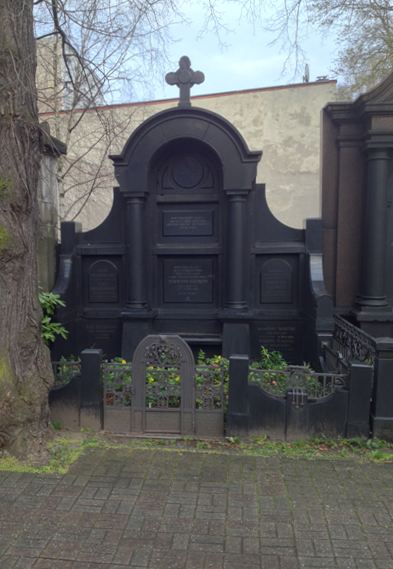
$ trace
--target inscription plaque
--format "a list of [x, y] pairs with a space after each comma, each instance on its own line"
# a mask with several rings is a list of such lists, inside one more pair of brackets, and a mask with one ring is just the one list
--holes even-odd
[[260, 322], [255, 324], [255, 337], [257, 346], [263, 346], [269, 349], [281, 352], [289, 363], [302, 363], [302, 361], [297, 361], [301, 356], [302, 352], [301, 348], [302, 340], [301, 326], [297, 323], [283, 322], [277, 321], [275, 322]]
[[115, 264], [110, 261], [104, 260], [100, 260], [93, 263], [90, 267], [88, 273], [88, 301], [91, 303], [119, 303], [119, 298], [118, 269]]
[[271, 304], [275, 303], [280, 304], [289, 304], [293, 302], [293, 268], [287, 261], [280, 259], [272, 259], [265, 262], [262, 267], [260, 275], [260, 304]]
[[195, 210], [167, 210], [162, 213], [163, 218], [162, 223], [164, 237], [175, 236], [181, 237], [194, 236], [212, 236], [214, 231], [213, 218], [213, 211]]
[[167, 303], [212, 303], [214, 298], [213, 291], [214, 272], [213, 271], [213, 259], [187, 258], [189, 259], [165, 259], [163, 262], [163, 300]]
[[85, 339], [85, 347], [102, 349], [104, 353], [105, 357], [111, 357], [118, 356], [119, 352], [120, 336], [120, 325], [118, 320], [106, 319], [94, 319], [85, 321], [86, 338]]

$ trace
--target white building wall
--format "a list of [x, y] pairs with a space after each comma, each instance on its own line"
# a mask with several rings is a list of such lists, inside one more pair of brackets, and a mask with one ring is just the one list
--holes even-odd
[[[336, 85], [334, 81], [319, 82], [200, 96], [192, 98], [192, 104], [219, 113], [235, 125], [243, 136], [251, 150], [263, 150], [263, 156], [258, 169], [257, 181], [266, 183], [268, 202], [274, 215], [282, 222], [293, 227], [302, 228], [307, 217], [319, 217], [321, 208], [319, 175], [320, 155], [320, 124], [321, 110], [327, 103], [336, 99]], [[96, 186], [76, 220], [82, 222], [84, 229], [90, 229], [99, 224], [109, 212], [112, 200], [112, 187], [115, 183], [112, 164], [106, 155], [120, 152], [132, 131], [144, 120], [155, 113], [177, 105], [176, 99], [136, 104], [127, 104], [88, 110], [71, 135], [67, 135], [67, 126], [72, 120], [77, 121], [79, 111], [74, 111], [72, 118], [68, 112], [42, 114], [40, 118], [56, 125], [54, 131], [68, 145], [67, 163], [63, 165], [63, 173], [71, 163], [75, 163], [65, 178], [61, 193], [61, 211], [64, 218], [73, 219], [83, 203], [90, 190], [95, 170], [100, 172], [95, 182]]]

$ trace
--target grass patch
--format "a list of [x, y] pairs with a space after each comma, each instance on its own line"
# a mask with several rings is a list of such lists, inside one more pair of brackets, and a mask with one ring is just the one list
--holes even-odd
[[85, 453], [93, 449], [117, 449], [126, 452], [131, 452], [135, 450], [162, 450], [170, 452], [183, 452], [244, 455], [249, 456], [317, 460], [328, 460], [351, 459], [361, 462], [382, 463], [393, 463], [393, 443], [377, 439], [365, 439], [361, 438], [345, 439], [331, 439], [323, 437], [305, 440], [299, 440], [291, 442], [273, 441], [266, 437], [251, 437], [247, 440], [242, 440], [237, 437], [229, 437], [225, 439], [203, 440], [191, 438], [130, 438], [105, 435], [92, 435], [88, 433], [77, 433], [79, 434], [57, 435], [47, 446], [47, 460], [45, 464], [38, 466], [32, 462], [24, 462], [6, 454], [0, 455], [0, 471], [9, 471], [21, 473], [44, 474], [66, 474], [71, 466]]
[[59, 436], [47, 444], [47, 450], [48, 458], [46, 464], [38, 466], [32, 461], [22, 461], [10, 455], [6, 454], [0, 457], [0, 471], [11, 471], [21, 473], [46, 474], [66, 474], [72, 464], [76, 462], [80, 456], [90, 449], [99, 448], [109, 448], [115, 446], [110, 444], [103, 438], [89, 437], [85, 439]]

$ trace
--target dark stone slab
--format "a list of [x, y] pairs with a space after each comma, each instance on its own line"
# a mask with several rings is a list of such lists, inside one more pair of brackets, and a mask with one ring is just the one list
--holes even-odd
[[213, 224], [213, 211], [208, 211], [193, 209], [186, 210], [166, 209], [162, 213], [162, 217], [163, 237], [191, 237], [212, 236], [214, 231]]
[[[255, 322], [252, 327], [253, 345], [258, 349], [263, 346], [269, 349], [281, 352], [289, 363], [302, 363], [298, 357], [303, 354], [302, 345], [302, 322], [299, 320], [274, 320], [273, 318], [269, 320]], [[253, 356], [257, 358], [258, 354], [254, 352]]]
[[260, 274], [260, 304], [290, 304], [294, 302], [294, 287], [293, 268], [288, 261], [281, 259], [269, 259], [263, 263]]
[[119, 303], [119, 280], [118, 269], [114, 263], [108, 260], [97, 260], [88, 268], [88, 301], [91, 303]]
[[196, 257], [196, 258], [169, 258], [163, 260], [163, 303], [195, 303], [210, 304], [214, 302], [214, 292], [215, 276], [214, 263], [213, 259]]

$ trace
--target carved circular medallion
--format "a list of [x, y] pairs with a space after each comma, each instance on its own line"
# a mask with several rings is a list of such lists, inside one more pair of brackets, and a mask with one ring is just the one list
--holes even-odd
[[189, 155], [183, 155], [174, 162], [172, 168], [172, 175], [175, 182], [180, 188], [190, 189], [200, 184], [203, 178], [204, 172], [203, 166], [199, 160], [193, 156]]

